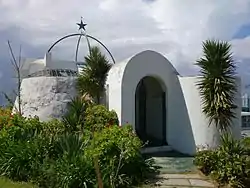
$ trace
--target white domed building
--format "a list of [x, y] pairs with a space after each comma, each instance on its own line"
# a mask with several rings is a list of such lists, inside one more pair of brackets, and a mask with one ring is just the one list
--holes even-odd
[[[107, 81], [106, 103], [109, 109], [117, 112], [121, 125], [127, 124], [131, 124], [141, 139], [148, 139], [156, 149], [173, 149], [186, 154], [195, 154], [197, 146], [204, 145], [214, 146], [218, 143], [219, 135], [214, 125], [208, 126], [208, 121], [202, 112], [202, 106], [200, 94], [196, 84], [199, 78], [197, 77], [181, 77], [169, 61], [162, 55], [154, 51], [147, 50], [137, 54], [123, 62], [114, 64], [109, 73]], [[43, 59], [25, 62], [22, 71], [23, 78], [21, 88], [21, 95], [23, 111], [23, 116], [38, 116], [42, 121], [46, 121], [52, 118], [60, 118], [64, 114], [68, 102], [76, 95], [75, 84], [75, 79], [78, 72], [77, 61], [61, 61], [53, 60], [50, 52], [48, 52]], [[236, 138], [240, 138], [241, 112], [241, 81], [237, 78], [237, 83], [239, 87], [235, 102], [238, 107], [236, 110], [236, 117], [233, 121], [232, 131]]]

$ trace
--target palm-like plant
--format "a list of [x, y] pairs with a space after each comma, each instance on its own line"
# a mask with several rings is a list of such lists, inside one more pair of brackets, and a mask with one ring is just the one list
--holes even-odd
[[209, 120], [209, 126], [213, 121], [217, 128], [221, 131], [225, 131], [231, 126], [232, 120], [235, 116], [234, 109], [238, 107], [234, 103], [234, 99], [237, 89], [236, 80], [235, 82], [236, 67], [232, 56], [231, 49], [231, 45], [226, 42], [222, 42], [214, 40], [208, 40], [203, 43], [203, 57], [198, 60], [196, 64], [200, 67], [200, 79], [197, 84], [202, 98], [203, 108], [203, 112]]
[[73, 131], [82, 130], [84, 125], [84, 121], [85, 111], [89, 105], [89, 103], [88, 102], [83, 100], [79, 97], [74, 97], [68, 104], [68, 109], [67, 113], [63, 116], [62, 121], [66, 129], [66, 130], [71, 132]]
[[[103, 96], [105, 89], [105, 85], [108, 74], [109, 71], [112, 65], [109, 63], [105, 56], [106, 55], [103, 55], [98, 47], [90, 47], [90, 51], [89, 55], [85, 57], [85, 64], [81, 73], [79, 77], [78, 76], [77, 86], [79, 93], [83, 96], [87, 96], [93, 99], [91, 100], [99, 104], [101, 103], [101, 97]], [[98, 187], [101, 188], [103, 187], [103, 180], [102, 182], [100, 167], [98, 161], [98, 157], [94, 157], [94, 162], [98, 183]]]
[[90, 48], [90, 53], [89, 55], [85, 57], [85, 64], [82, 71], [79, 76], [77, 83], [78, 90], [81, 95], [83, 96], [87, 94], [90, 97], [98, 104], [100, 104], [100, 101], [103, 94], [105, 90], [105, 85], [108, 73], [111, 67], [111, 65], [104, 55], [101, 52], [99, 48], [95, 46]]

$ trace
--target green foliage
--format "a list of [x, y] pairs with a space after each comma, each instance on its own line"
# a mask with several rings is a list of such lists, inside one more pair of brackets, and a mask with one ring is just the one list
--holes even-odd
[[38, 173], [38, 168], [42, 163], [45, 157], [49, 157], [53, 158], [54, 154], [53, 143], [53, 139], [51, 139], [50, 135], [56, 135], [58, 131], [59, 125], [60, 125], [58, 121], [54, 121], [50, 122], [51, 127], [47, 125], [50, 123], [41, 123], [38, 118], [25, 118], [18, 115], [15, 115], [11, 121], [11, 126], [8, 125], [4, 126], [0, 132], [0, 174], [1, 174], [15, 180], [21, 181], [25, 181], [29, 180], [33, 177]]
[[0, 107], [0, 129], [1, 129], [6, 126], [8, 125], [9, 127], [11, 124], [11, 122], [13, 118], [13, 115], [11, 114], [12, 112], [11, 108], [8, 108]]
[[54, 161], [50, 159], [52, 158], [48, 158], [43, 161], [43, 164], [39, 170], [39, 176], [36, 177], [35, 182], [40, 186], [46, 188], [54, 187], [56, 188], [65, 187], [70, 188], [79, 187], [94, 187], [95, 183], [94, 169], [92, 165], [91, 159], [87, 158], [84, 154], [84, 148], [88, 142], [83, 139], [81, 135], [77, 134], [73, 134], [67, 133], [68, 134], [61, 135], [57, 138], [54, 144], [54, 150], [57, 155]]
[[208, 175], [213, 171], [216, 169], [217, 157], [216, 152], [212, 150], [202, 150], [204, 151], [199, 151], [196, 155], [194, 161], [194, 163], [198, 168], [200, 170], [206, 175]]
[[83, 148], [87, 145], [89, 140], [83, 140], [82, 136], [79, 134], [71, 134], [68, 133], [58, 136], [55, 142], [55, 149], [57, 154], [59, 154], [58, 158], [59, 157], [63, 156], [67, 156], [70, 158], [71, 158], [79, 154], [83, 154], [82, 153]]
[[43, 159], [48, 155], [49, 155], [50, 147], [50, 143], [48, 142], [46, 137], [37, 137], [37, 138], [26, 141], [22, 140], [18, 141], [12, 141], [4, 140], [2, 139], [1, 149], [0, 162], [1, 167], [0, 170], [1, 175], [7, 176], [8, 177], [14, 180], [21, 181], [26, 181], [32, 179], [30, 178], [36, 176], [38, 168], [42, 163]]
[[111, 126], [113, 127], [103, 129], [102, 131], [94, 133], [94, 136], [90, 146], [88, 147], [86, 152], [89, 156], [96, 157], [100, 159], [101, 172], [102, 172], [104, 184], [108, 187], [129, 187], [134, 184], [141, 182], [149, 172], [151, 172], [155, 170], [151, 161], [144, 159], [140, 152], [140, 148], [142, 147], [142, 143], [138, 137], [134, 134], [131, 126], [117, 127], [119, 126]]
[[210, 124], [214, 122], [217, 127], [221, 130], [228, 130], [226, 129], [231, 126], [232, 120], [235, 116], [234, 110], [236, 107], [234, 103], [234, 99], [237, 88], [235, 80], [235, 64], [233, 60], [232, 54], [230, 51], [232, 46], [226, 42], [221, 42], [212, 40], [208, 40], [203, 43], [203, 57], [198, 60], [196, 64], [200, 67], [200, 79], [197, 85], [199, 87], [203, 105], [203, 111], [205, 115], [209, 118]]
[[84, 121], [85, 111], [89, 104], [85, 101], [83, 100], [79, 97], [74, 97], [68, 104], [68, 112], [64, 115], [63, 120], [62, 120], [65, 126], [65, 129], [70, 132], [82, 130], [84, 125]]
[[246, 188], [250, 186], [250, 165], [249, 156], [245, 155], [245, 149], [242, 144], [240, 140], [236, 140], [229, 134], [223, 134], [221, 138], [221, 146], [215, 150], [211, 150], [198, 152], [195, 158], [194, 163], [198, 166], [201, 171], [207, 175], [211, 175], [214, 178], [221, 184], [229, 184], [231, 187]]
[[245, 148], [246, 154], [250, 156], [250, 137], [246, 137], [242, 139], [242, 143], [244, 148]]
[[84, 128], [87, 129], [92, 132], [95, 131], [99, 131], [108, 126], [119, 125], [119, 123], [117, 115], [115, 111], [109, 111], [105, 106], [101, 105], [92, 105], [88, 107], [85, 114], [85, 123]]
[[73, 188], [77, 187], [81, 188], [94, 187], [95, 183], [94, 169], [93, 168], [92, 163], [89, 162], [89, 159], [86, 159], [84, 155], [76, 155], [69, 160], [68, 156], [66, 155], [65, 155], [61, 158], [60, 158], [52, 163], [51, 162], [47, 164], [47, 168], [46, 168], [42, 171], [44, 172], [40, 178], [39, 185], [48, 188], [54, 187], [55, 188], [59, 188], [63, 187], [68, 188]]
[[13, 182], [9, 180], [6, 178], [0, 178], [0, 187], [3, 188], [38, 188], [37, 186], [23, 182]]
[[85, 62], [82, 73], [80, 75], [77, 82], [77, 87], [80, 94], [83, 95], [87, 94], [98, 104], [100, 104], [100, 102], [102, 95], [105, 90], [105, 85], [108, 73], [111, 67], [111, 65], [106, 58], [105, 55], [103, 55], [98, 47], [91, 47], [90, 50], [90, 54], [86, 57], [85, 58]]
[[[95, 159], [99, 159], [98, 163], [100, 167], [100, 171], [105, 187], [130, 187], [144, 180], [147, 173], [154, 170], [153, 165], [153, 161], [144, 159], [140, 152], [141, 145], [140, 141], [133, 132], [131, 127], [126, 126], [122, 127], [111, 125], [118, 125], [117, 114], [113, 111], [109, 111], [103, 106], [97, 105], [91, 105], [80, 122], [84, 120], [83, 124], [95, 131], [80, 131], [73, 128], [66, 127], [64, 123], [58, 120], [54, 120], [47, 122], [40, 122], [38, 118], [26, 118], [19, 115], [6, 114], [12, 117], [2, 122], [2, 127], [0, 130], [0, 175], [7, 177], [16, 181], [29, 181], [40, 187], [48, 188], [52, 187], [59, 188], [63, 187], [68, 188], [82, 187], [87, 188], [96, 187], [97, 181], [94, 162]], [[82, 116], [82, 113], [77, 114]]]

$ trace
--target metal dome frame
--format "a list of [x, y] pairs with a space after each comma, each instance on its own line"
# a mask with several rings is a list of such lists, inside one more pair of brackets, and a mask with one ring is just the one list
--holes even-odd
[[98, 39], [90, 35], [82, 33], [72, 33], [74, 34], [70, 34], [63, 37], [59, 39], [51, 45], [47, 52], [48, 53], [50, 53], [53, 48], [60, 42], [65, 39], [72, 37], [79, 36], [79, 38], [77, 44], [76, 53], [76, 57], [75, 61], [77, 62], [78, 49], [79, 47], [80, 41], [82, 36], [84, 36], [88, 38], [92, 39], [99, 43], [109, 54], [113, 62], [113, 64], [115, 64], [115, 60], [112, 54], [106, 46]]

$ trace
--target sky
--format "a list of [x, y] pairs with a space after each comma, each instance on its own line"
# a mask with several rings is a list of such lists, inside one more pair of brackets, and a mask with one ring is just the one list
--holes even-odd
[[[22, 47], [22, 56], [30, 58], [43, 58], [50, 45], [64, 35], [79, 32], [76, 23], [80, 21], [81, 15], [84, 19], [82, 20], [87, 23], [87, 33], [101, 40], [110, 50], [114, 56], [117, 63], [141, 51], [149, 49], [157, 51], [163, 54], [176, 68], [183, 75], [192, 75], [197, 74], [198, 68], [194, 64], [197, 59], [202, 56], [202, 41], [209, 39], [215, 39], [227, 41], [232, 44], [232, 51], [238, 68], [237, 70], [243, 81], [243, 85], [250, 84], [250, 0], [156, 0], [70, 0], [0, 0], [0, 91], [10, 92], [13, 87], [13, 70], [10, 64], [10, 56], [6, 40], [10, 40], [16, 55], [18, 55], [20, 44]], [[53, 58], [73, 60], [77, 38], [71, 38], [59, 44], [53, 51]], [[87, 51], [87, 45], [83, 40], [80, 50], [79, 58], [83, 58]]]

